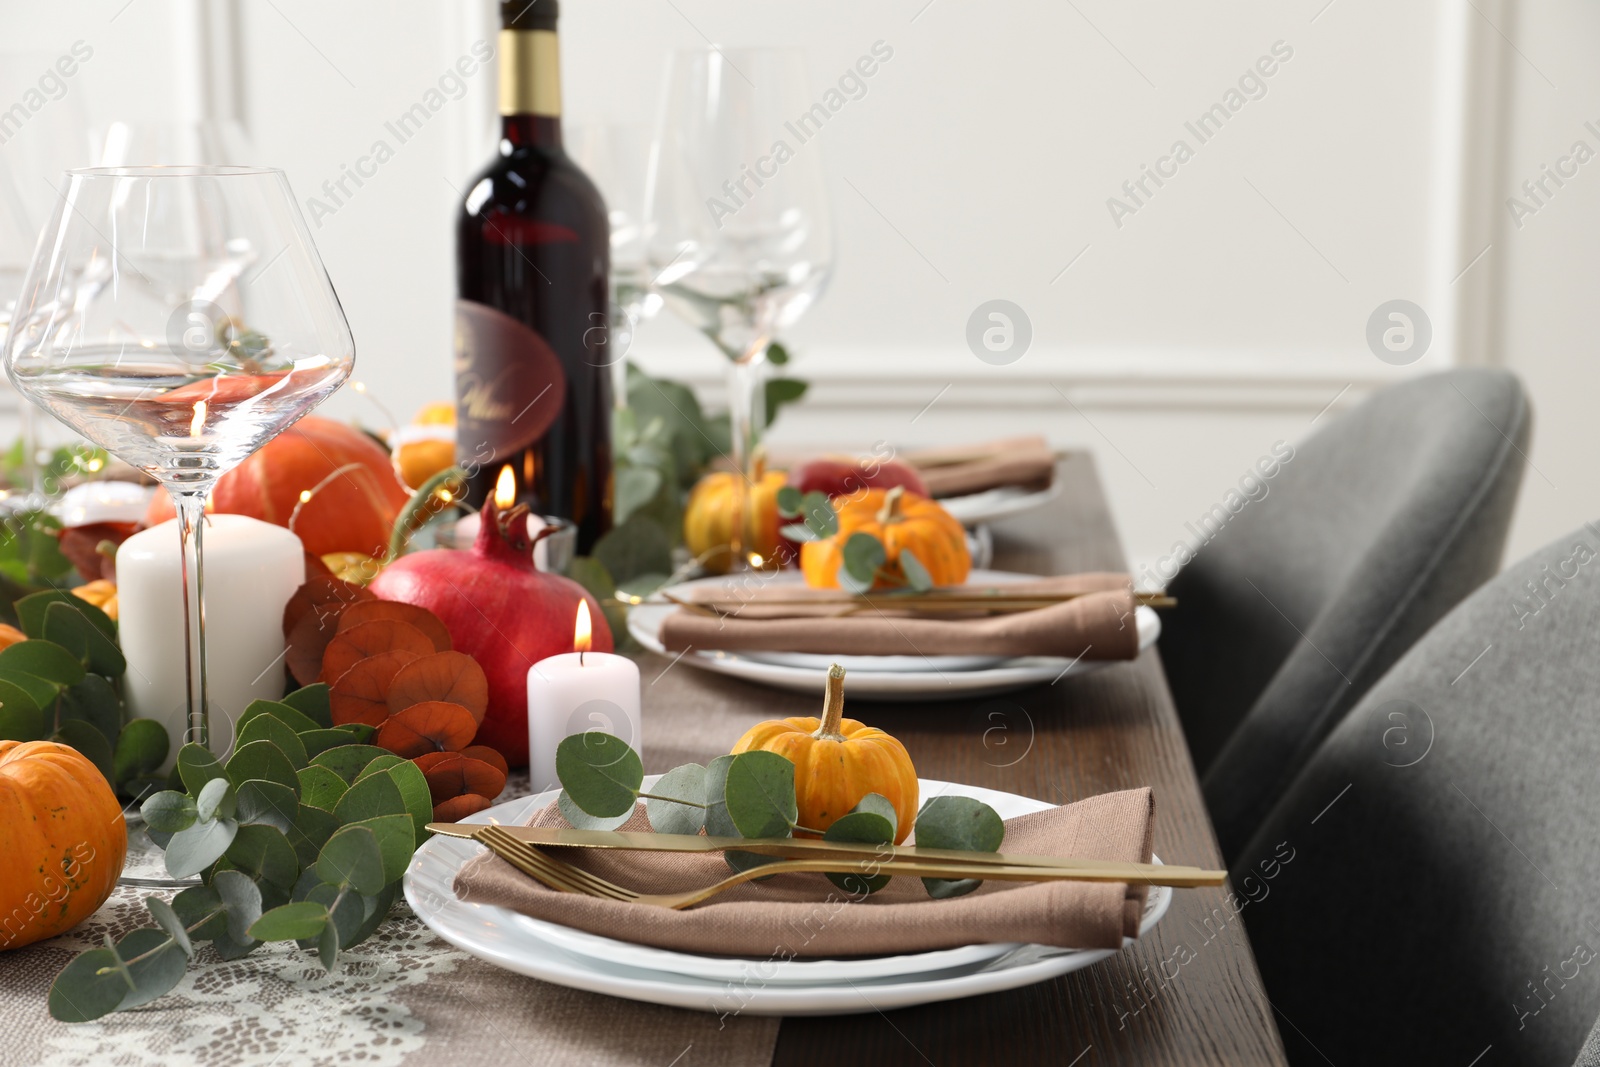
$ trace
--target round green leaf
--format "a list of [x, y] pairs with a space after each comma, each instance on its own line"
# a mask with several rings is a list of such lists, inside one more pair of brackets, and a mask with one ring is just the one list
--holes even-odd
[[44, 638], [45, 614], [51, 604], [60, 603], [68, 604], [80, 610], [83, 616], [107, 637], [114, 640], [117, 635], [117, 625], [101, 609], [65, 591], [49, 589], [21, 598], [14, 605], [18, 615], [21, 629], [31, 638]]
[[282, 702], [300, 712], [322, 728], [331, 727], [330, 686], [326, 683], [315, 683], [303, 687], [285, 696]]
[[925, 592], [934, 588], [931, 576], [918, 557], [909, 550], [902, 548], [897, 558], [909, 587], [916, 592]]
[[299, 795], [299, 782], [295, 767], [288, 755], [273, 742], [264, 740], [257, 740], [236, 748], [226, 765], [227, 778], [237, 786], [250, 779], [259, 779], [284, 785]]
[[64, 686], [19, 670], [6, 670], [0, 667], [0, 679], [9, 682], [26, 692], [35, 705], [43, 709], [52, 708]]
[[[893, 842], [895, 831], [894, 819], [883, 814], [877, 800], [887, 804], [886, 798], [870, 793], [855, 810], [835, 820], [823, 834], [824, 840], [860, 843], [884, 844]], [[858, 896], [864, 896], [879, 890], [890, 882], [890, 876], [851, 872], [847, 873], [827, 873], [828, 879], [845, 892]]]
[[851, 534], [845, 542], [842, 552], [842, 570], [859, 582], [871, 583], [886, 560], [886, 551], [882, 542], [873, 535], [859, 531]]
[[403, 877], [415, 850], [416, 842], [412, 819], [408, 813], [402, 813], [378, 816], [350, 824], [370, 830], [376, 837], [383, 863], [383, 878], [385, 884], [398, 881]]
[[146, 799], [139, 810], [149, 829], [166, 833], [175, 833], [186, 830], [198, 820], [197, 805], [194, 799], [183, 793], [168, 790], [155, 793]]
[[92, 673], [108, 678], [120, 678], [126, 670], [126, 661], [115, 639], [102, 631], [87, 613], [88, 604], [77, 597], [71, 597], [70, 602], [63, 600], [48, 605], [44, 615], [43, 637], [70, 650]]
[[231, 819], [236, 811], [236, 797], [232, 784], [226, 779], [212, 779], [205, 784], [196, 799], [196, 813], [199, 821], [208, 822], [215, 818]]
[[632, 813], [643, 778], [642, 763], [637, 753], [620, 738], [596, 730], [565, 737], [558, 746], [556, 756], [557, 774], [563, 788], [578, 807], [588, 814], [603, 818]]
[[134, 989], [127, 991], [117, 1010], [128, 1010], [150, 1002], [172, 990], [182, 979], [187, 970], [188, 956], [168, 931], [144, 928], [132, 931], [117, 943], [117, 955], [126, 961], [151, 953], [146, 958], [126, 964]]
[[292, 888], [300, 873], [300, 865], [294, 850], [285, 834], [271, 825], [241, 825], [226, 853], [227, 860], [238, 870], [258, 880], [272, 883], [286, 889]]
[[378, 816], [407, 812], [405, 803], [395, 782], [388, 774], [382, 773], [365, 778], [360, 778], [340, 798], [334, 810], [334, 814], [341, 824], [349, 824]]
[[248, 935], [262, 941], [278, 941], [312, 939], [320, 936], [329, 919], [329, 914], [325, 906], [312, 900], [283, 904], [264, 913], [250, 927]]
[[779, 489], [776, 498], [776, 503], [780, 516], [784, 518], [794, 518], [801, 514], [803, 498], [801, 491], [795, 486], [785, 485]]
[[319, 960], [326, 972], [332, 972], [336, 965], [339, 949], [339, 934], [336, 922], [330, 921], [325, 923], [317, 942]]
[[192, 957], [194, 949], [185, 925], [170, 903], [160, 897], [149, 896], [144, 899], [147, 908], [157, 923], [172, 939], [186, 957]]
[[27, 693], [13, 683], [0, 680], [0, 740], [34, 741], [45, 736], [47, 724], [44, 713]]
[[433, 820], [433, 800], [425, 775], [413, 761], [402, 760], [386, 769], [387, 775], [396, 785], [413, 822], [414, 838], [418, 844], [429, 836], [425, 826]]
[[[348, 885], [359, 893], [372, 894], [379, 892], [387, 882], [382, 853], [376, 836], [370, 828], [363, 826], [345, 826], [332, 836], [319, 853], [316, 864], [317, 873], [324, 882], [334, 885]], [[303, 938], [313, 937], [313, 933], [296, 935]]]
[[361, 770], [356, 778], [357, 782], [372, 775], [403, 763], [411, 762], [397, 755], [387, 754], [389, 755], [376, 757]]
[[176, 769], [185, 788], [190, 795], [198, 795], [207, 782], [213, 779], [224, 779], [228, 777], [221, 763], [209, 749], [197, 743], [187, 742], [180, 748], [176, 761]]
[[89, 950], [72, 959], [52, 983], [48, 998], [48, 1009], [52, 1017], [63, 1022], [85, 1022], [100, 1018], [116, 1010], [130, 991], [118, 967], [118, 957], [114, 950], [107, 948]]
[[165, 727], [159, 721], [145, 718], [134, 718], [124, 725], [113, 748], [113, 761], [117, 782], [122, 785], [134, 778], [153, 775], [165, 760], [171, 746]]
[[299, 803], [293, 791], [277, 783], [251, 779], [243, 783], [238, 789], [236, 818], [243, 825], [263, 825], [273, 827], [286, 834], [291, 830], [298, 812]]
[[726, 772], [725, 796], [728, 814], [742, 837], [784, 837], [790, 834], [798, 817], [793, 763], [784, 757], [771, 752], [751, 751], [735, 755]]
[[[270, 741], [285, 755], [296, 770], [307, 765], [309, 758], [305, 744], [293, 728], [275, 715], [269, 713], [256, 715], [239, 728], [235, 741], [235, 748], [241, 748], [253, 742], [263, 740]], [[285, 707], [284, 710], [300, 717], [297, 712]]]
[[111, 746], [107, 738], [99, 729], [81, 719], [70, 719], [60, 723], [51, 739], [73, 748], [91, 761], [113, 787], [115, 771]]
[[396, 882], [386, 886], [376, 895], [363, 895], [362, 900], [367, 916], [362, 925], [351, 939], [342, 941], [342, 946], [348, 948], [360, 943], [372, 935], [387, 917], [400, 892], [400, 883]]
[[324, 728], [327, 724], [316, 720], [285, 701], [256, 700], [250, 703], [239, 717], [235, 725], [241, 737], [246, 727], [256, 719], [264, 715], [290, 728], [293, 732], [300, 733]]
[[[705, 766], [690, 763], [675, 768], [665, 773], [649, 791], [656, 795], [646, 801], [646, 813], [652, 828], [658, 833], [698, 834], [705, 823]], [[658, 797], [668, 797], [694, 802], [691, 804], [679, 804]]]
[[[916, 839], [919, 846], [974, 851], [998, 851], [1004, 839], [1004, 824], [996, 812], [986, 804], [968, 797], [940, 796], [929, 800], [918, 814], [915, 826]], [[924, 887], [933, 899], [945, 899], [969, 893], [982, 884], [980, 879], [964, 879], [956, 880], [923, 878]]]
[[571, 826], [577, 829], [594, 830], [615, 830], [625, 824], [633, 815], [633, 808], [617, 816], [603, 817], [591, 815], [579, 808], [564, 789], [559, 795], [557, 803], [558, 809]]
[[301, 802], [330, 812], [334, 810], [339, 800], [350, 787], [347, 782], [330, 768], [313, 763], [297, 772], [301, 787]]
[[728, 813], [726, 801], [726, 781], [728, 769], [735, 757], [731, 755], [721, 755], [707, 763], [703, 787], [707, 806], [705, 814], [705, 827], [707, 835], [717, 837], [736, 837], [741, 836]]
[[320, 850], [339, 828], [340, 824], [331, 812], [302, 803], [293, 828], [289, 835], [302, 869], [314, 867]]
[[375, 757], [393, 755], [386, 750], [375, 746], [356, 744], [346, 744], [323, 751], [311, 758], [311, 765], [324, 766], [338, 774], [347, 782], [353, 782], [359, 774]]
[[835, 535], [839, 530], [837, 514], [827, 494], [819, 491], [805, 493], [801, 505], [804, 525], [812, 532], [816, 539], [826, 539]]
[[175, 878], [185, 878], [198, 874], [222, 857], [230, 845], [237, 831], [237, 824], [230, 819], [216, 819], [209, 822], [200, 822], [180, 832], [174, 833], [165, 850], [165, 861], [168, 872]]
[[81, 720], [93, 726], [110, 742], [118, 736], [121, 729], [123, 711], [121, 702], [114, 688], [107, 679], [97, 674], [89, 673], [80, 681], [62, 691], [59, 712], [60, 720]]
[[31, 639], [10, 646], [0, 651], [0, 670], [13, 670], [31, 674], [63, 686], [75, 685], [83, 679], [86, 671], [81, 661], [67, 649], [48, 640]]
[[213, 886], [199, 885], [184, 889], [173, 898], [171, 907], [189, 933], [191, 940], [210, 940], [227, 931], [227, 914], [218, 891]]

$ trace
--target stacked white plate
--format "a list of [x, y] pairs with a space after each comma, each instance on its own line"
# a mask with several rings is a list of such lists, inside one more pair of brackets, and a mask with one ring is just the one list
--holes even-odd
[[[484, 850], [471, 840], [435, 836], [419, 848], [403, 882], [407, 900], [420, 919], [447, 941], [472, 954], [506, 969], [567, 986], [631, 999], [723, 1014], [782, 1015], [850, 1014], [953, 999], [1025, 986], [1091, 965], [1113, 954], [1114, 950], [1074, 950], [1016, 943], [972, 945], [902, 955], [833, 959], [743, 958], [678, 952], [621, 941], [487, 905], [469, 904], [457, 898], [452, 885], [461, 867]], [[1008, 793], [923, 779], [919, 784], [922, 797], [950, 794], [979, 798], [1006, 819], [1045, 809], [1050, 805]], [[549, 792], [497, 805], [466, 821], [520, 823], [557, 796]], [[1147, 932], [1160, 920], [1172, 900], [1170, 888], [1151, 889], [1140, 931]]]
[[[969, 656], [864, 656], [745, 651], [691, 650], [679, 657], [681, 663], [787, 690], [821, 694], [830, 663], [839, 662], [849, 674], [848, 693], [851, 698], [901, 702], [917, 700], [991, 696], [1106, 667], [1112, 661], [1038, 657]], [[646, 649], [668, 655], [658, 636], [664, 619], [679, 608], [669, 603], [646, 603], [629, 610], [628, 631]], [[739, 595], [738, 578], [708, 577], [671, 587], [675, 594], [692, 595], [696, 589], [718, 590], [733, 599]], [[1140, 605], [1134, 615], [1141, 651], [1150, 648], [1160, 636], [1161, 620], [1153, 609]], [[1038, 576], [1003, 571], [973, 570], [967, 584], [1005, 584], [1038, 580]], [[787, 585], [803, 586], [803, 578], [794, 570], [763, 578], [764, 587]]]

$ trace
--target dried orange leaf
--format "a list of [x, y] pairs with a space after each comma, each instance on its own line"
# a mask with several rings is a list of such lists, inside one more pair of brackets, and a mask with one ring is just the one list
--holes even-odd
[[505, 788], [506, 774], [488, 763], [456, 752], [436, 752], [418, 756], [415, 760], [428, 782], [432, 798], [435, 804], [465, 793], [474, 793], [490, 797], [496, 796]]
[[442, 822], [457, 822], [468, 816], [492, 806], [493, 801], [487, 797], [476, 794], [464, 794], [435, 805], [434, 810], [434, 820]]
[[360, 722], [376, 728], [390, 715], [387, 699], [392, 679], [399, 670], [420, 658], [416, 653], [406, 649], [394, 649], [357, 661], [332, 684], [330, 695], [331, 715], [334, 726]]
[[461, 652], [446, 651], [423, 657], [408, 665], [395, 676], [389, 690], [388, 699], [391, 713], [424, 701], [447, 701], [465, 706], [480, 725], [486, 713], [488, 701], [488, 683], [484, 671], [474, 659]]
[[337, 618], [344, 608], [356, 602], [373, 599], [373, 594], [362, 588], [335, 578], [323, 568], [321, 573], [313, 573], [308, 562], [307, 579], [293, 595], [285, 607], [283, 621], [283, 631], [288, 638], [305, 615], [316, 607], [324, 609], [318, 616]]
[[380, 725], [371, 742], [409, 760], [432, 751], [457, 752], [469, 743], [477, 730], [477, 723], [466, 709], [460, 705], [441, 701], [429, 701], [414, 705], [392, 715]]
[[408, 624], [391, 620], [378, 620], [365, 623], [337, 633], [329, 643], [323, 657], [321, 673], [318, 680], [331, 682], [337, 680], [359, 660], [395, 649], [410, 651], [420, 656], [432, 654], [433, 644], [423, 632]]
[[341, 616], [339, 627], [341, 631], [372, 621], [391, 620], [408, 624], [423, 632], [433, 644], [435, 650], [442, 651], [450, 649], [452, 645], [449, 633], [440, 619], [427, 609], [410, 604], [374, 599], [354, 605]]
[[486, 745], [472, 745], [462, 750], [461, 755], [483, 761], [498, 769], [502, 775], [509, 775], [509, 766], [504, 756], [497, 750]]

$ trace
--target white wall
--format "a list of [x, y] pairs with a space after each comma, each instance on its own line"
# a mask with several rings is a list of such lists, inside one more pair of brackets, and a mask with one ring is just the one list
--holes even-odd
[[[881, 438], [908, 445], [1037, 427], [1058, 443], [1094, 448], [1132, 555], [1150, 559], [1278, 438], [1296, 438], [1373, 387], [1432, 366], [1503, 358], [1530, 381], [1540, 419], [1533, 460], [1560, 490], [1530, 471], [1516, 531], [1518, 552], [1577, 523], [1598, 480], [1588, 462], [1578, 365], [1596, 196], [1586, 172], [1519, 232], [1504, 234], [1501, 170], [1532, 174], [1581, 132], [1585, 99], [1595, 100], [1594, 12], [1572, 0], [1508, 12], [1492, 0], [1386, 3], [1381, 0], [1249, 0], [1231, 4], [922, 0], [756, 4], [734, 0], [568, 0], [563, 17], [566, 113], [573, 122], [653, 119], [662, 59], [681, 44], [806, 43], [818, 93], [879, 39], [895, 56], [805, 150], [825, 152], [837, 222], [838, 271], [829, 292], [790, 338], [814, 397], [778, 428], [781, 441], [861, 447]], [[260, 160], [284, 166], [303, 199], [350, 164], [492, 24], [492, 5], [401, 0], [80, 0], [68, 6], [0, 0], [10, 48], [61, 48], [82, 37], [97, 50], [74, 89], [95, 119], [196, 106], [196, 93], [245, 121]], [[489, 144], [492, 77], [484, 72], [315, 232], [358, 338], [358, 378], [401, 419], [426, 400], [447, 396], [452, 204]], [[1435, 346], [1416, 367], [1391, 368], [1369, 353], [1363, 331], [1373, 308], [1397, 296], [1419, 302], [1433, 318]], [[966, 350], [965, 321], [979, 303], [999, 296], [1023, 306], [1034, 326], [1033, 348], [1013, 366], [991, 367]], [[654, 370], [694, 378], [715, 396], [720, 367], [708, 344], [665, 315], [641, 329], [632, 354]], [[1207, 144], [1184, 129], [1279, 40], [1294, 53]], [[1195, 157], [1118, 227], [1105, 202], [1183, 137]], [[377, 423], [385, 416], [367, 400], [346, 395], [340, 409]], [[1503, 31], [1562, 89], [1555, 90], [1504, 45]], [[199, 38], [213, 40], [207, 69], [193, 60]], [[230, 21], [242, 63], [231, 65], [226, 47]], [[1507, 297], [1503, 310], [1486, 295], [1498, 279]], [[1496, 110], [1503, 67], [1511, 109]]]

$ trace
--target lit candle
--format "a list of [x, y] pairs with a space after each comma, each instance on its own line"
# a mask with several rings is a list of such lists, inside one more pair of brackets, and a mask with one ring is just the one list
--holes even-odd
[[51, 509], [66, 527], [109, 522], [137, 523], [143, 519], [152, 495], [159, 490], [153, 487], [122, 481], [94, 481], [80, 484], [65, 491]]
[[[241, 515], [208, 515], [204, 532], [204, 593], [211, 748], [220, 758], [228, 755], [234, 736], [233, 722], [253, 700], [282, 698], [285, 688], [283, 614], [288, 601], [305, 579], [304, 548], [299, 538], [287, 529]], [[180, 543], [176, 519], [130, 536], [118, 549], [119, 637], [128, 665], [123, 684], [132, 715], [164, 723], [172, 742], [164, 772], [171, 767], [188, 726]]]
[[560, 787], [555, 764], [557, 747], [565, 737], [594, 730], [616, 735], [642, 754], [640, 673], [636, 664], [623, 656], [591, 651], [591, 624], [587, 599], [579, 602], [575, 630], [574, 651], [540, 660], [527, 673], [530, 776], [534, 793]]
[[[502, 468], [497, 480], [493, 499], [497, 509], [502, 512], [510, 511], [516, 503], [515, 476], [509, 464]], [[481, 527], [481, 514], [473, 513], [462, 518], [453, 527], [452, 536], [454, 547], [461, 549], [470, 549], [475, 541]], [[527, 534], [531, 539], [548, 525], [540, 517], [529, 513], [524, 518]], [[541, 542], [534, 545], [534, 563], [542, 570], [548, 569], [545, 545]]]

